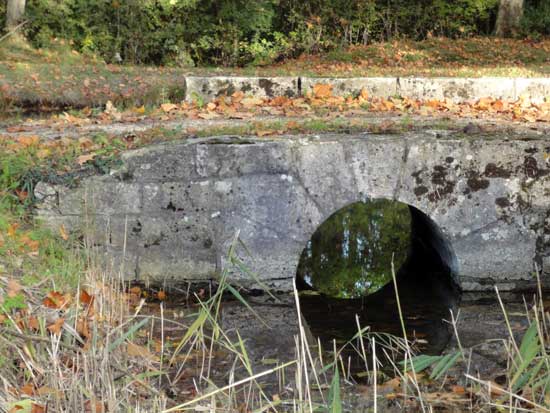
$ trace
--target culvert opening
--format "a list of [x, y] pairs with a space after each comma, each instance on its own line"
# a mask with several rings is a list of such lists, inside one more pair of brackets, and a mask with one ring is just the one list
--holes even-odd
[[358, 331], [357, 318], [362, 328], [368, 326], [372, 332], [388, 333], [402, 338], [402, 331], [392, 274], [392, 264], [393, 260], [401, 305], [408, 338], [415, 343], [419, 351], [426, 354], [438, 354], [445, 348], [452, 334], [451, 327], [446, 321], [450, 316], [449, 310], [458, 306], [459, 292], [454, 280], [457, 269], [456, 260], [451, 246], [437, 226], [426, 214], [412, 206], [395, 201], [377, 199], [352, 204], [343, 208], [332, 215], [315, 231], [302, 252], [296, 275], [303, 318], [313, 337], [319, 337], [325, 348], [333, 348], [333, 340], [342, 345], [352, 338]]

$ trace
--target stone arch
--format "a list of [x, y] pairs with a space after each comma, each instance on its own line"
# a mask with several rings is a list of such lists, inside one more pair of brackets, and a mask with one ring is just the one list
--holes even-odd
[[[442, 275], [448, 277], [455, 286], [459, 286], [459, 268], [458, 261], [451, 242], [448, 237], [434, 220], [425, 212], [418, 207], [394, 198], [388, 197], [376, 197], [375, 200], [384, 200], [397, 202], [409, 207], [411, 222], [411, 248], [407, 261], [404, 265], [416, 267], [428, 271], [444, 271]], [[320, 216], [320, 222], [304, 235], [305, 240], [300, 250], [296, 254], [298, 257], [292, 260], [296, 262], [296, 274], [302, 253], [307, 244], [317, 230], [329, 219], [334, 215], [351, 205], [361, 202], [368, 202], [371, 200], [363, 197], [351, 202], [347, 201], [337, 206], [332, 212], [326, 212]], [[399, 267], [394, 269], [398, 271]]]

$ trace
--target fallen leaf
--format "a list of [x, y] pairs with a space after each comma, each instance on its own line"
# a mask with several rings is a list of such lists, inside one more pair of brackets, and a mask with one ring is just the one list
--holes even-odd
[[167, 296], [166, 292], [162, 290], [160, 290], [157, 294], [158, 299], [162, 301], [166, 300]]
[[51, 150], [46, 148], [45, 148], [37, 151], [36, 154], [37, 158], [42, 159], [44, 159], [51, 155]]
[[91, 149], [94, 145], [94, 143], [90, 138], [84, 137], [82, 137], [78, 139], [79, 145], [82, 149], [87, 150]]
[[177, 109], [179, 107], [175, 104], [169, 103], [163, 103], [165, 104], [161, 104], [161, 110], [166, 113], [168, 113], [172, 111]]
[[198, 117], [206, 120], [210, 120], [215, 119], [220, 117], [220, 115], [214, 112], [209, 112], [205, 113], [202, 113], [198, 114]]
[[313, 85], [313, 93], [316, 98], [321, 98], [319, 99], [326, 98], [332, 96], [332, 85], [328, 84], [320, 83], [318, 83]]
[[27, 383], [20, 388], [20, 392], [28, 396], [32, 396], [34, 393], [34, 387], [31, 383]]
[[92, 154], [80, 155], [77, 159], [77, 163], [82, 166], [84, 164], [89, 161], [93, 160], [96, 156], [96, 154], [94, 153], [90, 153]]
[[84, 408], [86, 413], [103, 413], [107, 412], [107, 410], [104, 403], [94, 400], [95, 401], [89, 400], [87, 400], [84, 404]]
[[47, 327], [47, 328], [51, 333], [55, 335], [59, 335], [60, 334], [63, 327], [65, 321], [64, 318], [60, 317], [53, 323], [48, 326]]
[[157, 361], [158, 357], [152, 354], [146, 347], [140, 346], [131, 342], [130, 341], [127, 345], [127, 354], [131, 356], [136, 357], [144, 358], [151, 361]]
[[85, 318], [80, 318], [77, 322], [76, 326], [76, 330], [78, 334], [85, 339], [86, 339], [90, 337], [90, 332], [88, 326], [88, 322]]
[[256, 135], [260, 137], [272, 135], [276, 133], [276, 131], [274, 130], [256, 130]]
[[33, 136], [21, 136], [17, 139], [17, 143], [18, 143], [22, 146], [28, 147], [29, 146], [33, 146], [40, 142], [40, 138], [35, 135], [31, 135]]
[[86, 290], [82, 289], [79, 297], [80, 302], [86, 305], [90, 305], [93, 303], [94, 297], [89, 294]]
[[30, 316], [27, 323], [29, 329], [34, 330], [36, 331], [40, 329], [40, 325], [38, 319], [34, 316]]
[[10, 279], [7, 284], [7, 295], [12, 298], [18, 295], [19, 293], [22, 289], [21, 285], [14, 279]]
[[32, 404], [31, 413], [44, 413], [46, 412], [46, 408], [44, 406], [34, 403]]
[[240, 102], [244, 107], [248, 107], [249, 108], [255, 106], [259, 106], [263, 104], [263, 99], [262, 99], [258, 97], [246, 97], [248, 98], [243, 98]]
[[135, 286], [130, 288], [129, 292], [136, 295], [141, 295], [141, 288], [137, 286]]
[[62, 224], [59, 229], [60, 235], [61, 236], [63, 240], [67, 241], [69, 238], [69, 236], [64, 225], [65, 224]]
[[71, 299], [70, 295], [68, 294], [63, 295], [62, 293], [55, 291], [51, 291], [43, 301], [43, 305], [49, 308], [57, 309], [61, 309], [67, 306]]
[[19, 228], [19, 223], [13, 223], [9, 225], [7, 231], [7, 235], [10, 237], [14, 237], [16, 233], [18, 226]]
[[28, 193], [29, 192], [17, 189], [16, 188], [15, 192], [20, 202], [24, 202], [28, 197]]

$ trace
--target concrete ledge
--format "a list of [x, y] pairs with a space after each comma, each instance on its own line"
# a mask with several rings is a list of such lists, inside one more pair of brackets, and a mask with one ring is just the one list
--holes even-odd
[[369, 97], [383, 97], [385, 98], [396, 95], [398, 91], [398, 79], [390, 77], [370, 78], [363, 77], [361, 78], [301, 78], [301, 93], [305, 95], [313, 90], [314, 85], [319, 84], [329, 84], [333, 86], [332, 93], [335, 96], [358, 96], [362, 89], [367, 90]]
[[525, 97], [530, 99], [535, 102], [539, 103], [545, 101], [545, 99], [550, 102], [550, 78], [515, 78], [516, 86], [516, 98]]
[[357, 96], [364, 88], [370, 97], [388, 98], [396, 95], [421, 100], [442, 100], [446, 99], [455, 103], [472, 102], [487, 97], [491, 97], [510, 101], [514, 101], [521, 97], [527, 98], [534, 102], [542, 102], [550, 99], [550, 78], [429, 78], [411, 77], [399, 78], [395, 77], [325, 78], [301, 77], [234, 77], [224, 76], [206, 77], [188, 76], [186, 80], [186, 101], [192, 101], [198, 99], [209, 101], [217, 97], [241, 91], [247, 95], [262, 98], [280, 96], [294, 97], [308, 94], [316, 84], [331, 84], [333, 96]]
[[186, 79], [186, 100], [191, 101], [199, 98], [208, 101], [223, 95], [231, 96], [234, 92], [240, 91], [247, 95], [261, 98], [268, 97], [283, 96], [294, 97], [299, 95], [299, 79], [294, 77], [209, 77], [202, 77], [188, 76]]
[[490, 97], [507, 100], [516, 100], [515, 83], [515, 79], [511, 78], [398, 78], [397, 94], [404, 97], [423, 100], [442, 100], [446, 99], [456, 103], [468, 101], [474, 101], [486, 97]]

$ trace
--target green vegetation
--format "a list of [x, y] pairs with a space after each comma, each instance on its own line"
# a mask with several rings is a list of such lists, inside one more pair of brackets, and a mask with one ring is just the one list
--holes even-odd
[[[109, 62], [123, 61], [127, 63], [168, 65], [184, 67], [213, 64], [228, 66], [245, 64], [264, 65], [286, 57], [382, 41], [388, 41], [404, 37], [417, 40], [433, 36], [463, 37], [492, 34], [499, 0], [460, 0], [451, 2], [442, 0], [397, 0], [389, 2], [384, 0], [319, 0], [303, 2], [292, 0], [172, 0], [131, 0], [107, 2], [99, 0], [28, 0], [25, 18], [29, 21], [24, 28], [25, 34], [36, 47], [50, 47], [53, 38], [67, 39], [78, 52], [97, 54]], [[545, 0], [531, 0], [527, 2], [523, 25], [523, 33], [537, 36], [548, 34], [550, 10]], [[0, 6], [0, 20], [5, 18], [5, 1]]]
[[409, 209], [405, 204], [384, 200], [370, 200], [363, 203], [355, 203], [340, 210], [327, 219], [316, 231], [302, 254], [297, 273], [305, 282], [318, 291], [332, 297], [343, 298], [357, 298], [375, 292], [392, 280], [392, 260], [398, 270], [408, 257], [410, 244], [411, 219]]

